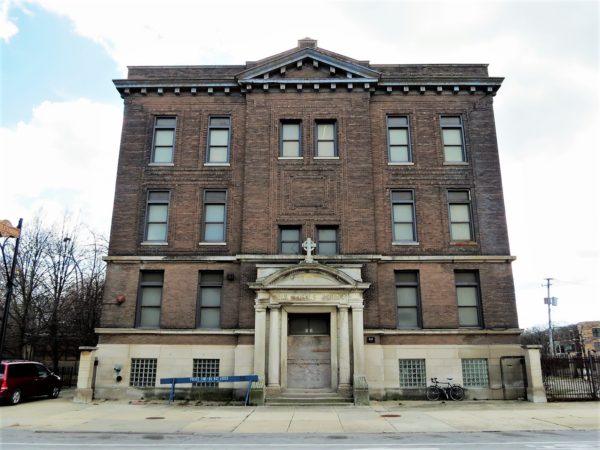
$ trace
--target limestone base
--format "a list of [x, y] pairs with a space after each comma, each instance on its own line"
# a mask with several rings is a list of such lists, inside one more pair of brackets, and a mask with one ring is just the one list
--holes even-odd
[[74, 395], [73, 402], [76, 403], [91, 403], [93, 399], [94, 395], [94, 393], [93, 389], [89, 388], [77, 388]]

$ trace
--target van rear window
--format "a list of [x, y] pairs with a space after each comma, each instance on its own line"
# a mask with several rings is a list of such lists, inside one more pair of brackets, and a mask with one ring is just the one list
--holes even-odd
[[9, 375], [11, 378], [16, 377], [26, 377], [37, 376], [37, 372], [34, 365], [27, 363], [21, 364], [13, 364], [9, 365], [8, 370]]

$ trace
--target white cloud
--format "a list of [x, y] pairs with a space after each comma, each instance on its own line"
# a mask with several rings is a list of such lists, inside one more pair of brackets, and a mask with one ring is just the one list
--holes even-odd
[[2, 5], [0, 11], [0, 39], [1, 39], [8, 43], [13, 36], [17, 34], [18, 28], [14, 22], [12, 22], [9, 16], [10, 6], [11, 2], [7, 0], [3, 0]]
[[[3, 190], [8, 188], [8, 195], [2, 194], [3, 216], [7, 213], [30, 219], [36, 210], [41, 209], [54, 220], [61, 219], [65, 209], [81, 215], [82, 221], [106, 234], [110, 225], [122, 111], [117, 107], [81, 99], [75, 101], [58, 103], [45, 102], [35, 108], [30, 123], [20, 122], [12, 128], [0, 128], [0, 158], [3, 164], [2, 179]], [[15, 222], [18, 217], [10, 217]]]

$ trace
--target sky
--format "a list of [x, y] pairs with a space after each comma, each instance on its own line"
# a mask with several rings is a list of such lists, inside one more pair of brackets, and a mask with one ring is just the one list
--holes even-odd
[[206, 2], [183, 0], [0, 0], [0, 219], [29, 220], [40, 210], [48, 220], [58, 220], [68, 211], [100, 233], [109, 234], [122, 118], [122, 102], [111, 81], [126, 76], [128, 65], [183, 65], [244, 64], [295, 47], [299, 38], [317, 38], [320, 47], [370, 63], [488, 63], [490, 76], [506, 77], [494, 103], [511, 250], [518, 258], [513, 265], [520, 327], [547, 326], [544, 278], [554, 278], [551, 295], [558, 298], [558, 306], [552, 309], [553, 321], [563, 324], [600, 319], [600, 165], [598, 132], [600, 128], [599, 1], [439, 1], [348, 1]]

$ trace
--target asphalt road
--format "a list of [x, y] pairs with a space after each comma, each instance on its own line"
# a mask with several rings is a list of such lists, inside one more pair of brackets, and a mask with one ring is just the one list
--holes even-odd
[[225, 450], [250, 449], [322, 449], [335, 450], [386, 449], [453, 450], [488, 449], [496, 450], [519, 449], [596, 449], [600, 447], [600, 431], [505, 432], [447, 433], [408, 433], [350, 434], [293, 434], [289, 433], [281, 434], [181, 433], [168, 434], [152, 433], [111, 433], [43, 432], [3, 429], [0, 433], [0, 447], [4, 450], [47, 449], [84, 449], [89, 448], [95, 450], [133, 449], [196, 450], [212, 449]]

